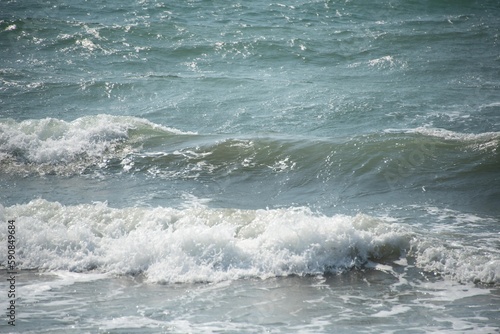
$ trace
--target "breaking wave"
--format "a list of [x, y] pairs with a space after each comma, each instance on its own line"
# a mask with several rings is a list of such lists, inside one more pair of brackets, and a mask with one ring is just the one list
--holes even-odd
[[[193, 203], [181, 209], [161, 207], [155, 208], [130, 207], [119, 209], [109, 207], [106, 203], [100, 203], [66, 206], [59, 203], [38, 199], [25, 204], [1, 208], [0, 219], [16, 219], [17, 229], [19, 268], [55, 271], [98, 272], [119, 275], [144, 275], [148, 281], [159, 283], [190, 282], [208, 282], [249, 278], [264, 278], [293, 275], [317, 275], [372, 268], [374, 263], [389, 264], [407, 256], [413, 260], [419, 268], [457, 280], [496, 284], [500, 282], [500, 258], [498, 252], [487, 252], [489, 243], [496, 241], [484, 235], [483, 249], [458, 238], [444, 243], [439, 235], [431, 231], [427, 235], [393, 219], [382, 219], [363, 214], [327, 216], [313, 213], [305, 207], [260, 210], [216, 209]], [[0, 254], [0, 264], [6, 264], [5, 254]], [[6, 241], [6, 230], [0, 232], [0, 239]]]

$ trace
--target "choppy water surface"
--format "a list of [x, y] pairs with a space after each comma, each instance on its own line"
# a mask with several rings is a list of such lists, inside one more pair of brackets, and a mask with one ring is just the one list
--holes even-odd
[[[3, 221], [16, 220], [19, 309], [15, 328], [1, 321], [2, 331], [42, 333], [87, 332], [117, 333], [295, 332], [404, 332], [494, 333], [499, 331], [500, 283], [500, 72], [500, 7], [496, 1], [289, 1], [285, 3], [189, 1], [172, 4], [159, 1], [85, 2], [66, 1], [0, 3], [0, 216]], [[7, 269], [2, 272], [2, 291], [7, 291]], [[0, 242], [7, 244], [7, 228], [0, 229]], [[7, 251], [1, 251], [0, 266], [6, 267]]]

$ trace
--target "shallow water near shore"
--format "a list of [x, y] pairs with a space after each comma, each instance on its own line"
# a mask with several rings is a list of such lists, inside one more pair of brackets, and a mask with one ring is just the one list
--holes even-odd
[[110, 277], [100, 274], [55, 273], [21, 272], [18, 276], [19, 294], [28, 297], [17, 300], [21, 305], [16, 328], [25, 333], [62, 333], [68, 330], [77, 333], [92, 332], [96, 333], [221, 332], [229, 333], [246, 332], [356, 332], [369, 333], [382, 331], [419, 333], [428, 331], [441, 332], [464, 332], [491, 333], [497, 330], [492, 324], [499, 318], [496, 310], [500, 297], [497, 291], [471, 284], [450, 283], [434, 277], [412, 278], [408, 270], [402, 270], [398, 273], [388, 271], [388, 266], [334, 275], [301, 277], [294, 276], [262, 280], [254, 279], [227, 281], [217, 283], [169, 284], [147, 284], [139, 277]]

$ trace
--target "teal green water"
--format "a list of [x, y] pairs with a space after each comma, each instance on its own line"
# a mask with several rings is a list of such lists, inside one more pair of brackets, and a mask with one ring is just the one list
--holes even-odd
[[[11, 1], [0, 3], [0, 215], [3, 220], [16, 219], [19, 269], [30, 270], [22, 278], [20, 297], [29, 318], [20, 314], [18, 332], [65, 332], [70, 327], [79, 332], [257, 332], [403, 332], [498, 332], [500, 268], [500, 5], [495, 1], [327, 1], [245, 2], [189, 1], [174, 3], [158, 1], [86, 2], [62, 1]], [[102, 294], [102, 309], [88, 311], [94, 297], [58, 304], [71, 298], [71, 291]], [[123, 298], [127, 311], [122, 314], [110, 305]], [[160, 291], [180, 297], [161, 304]], [[132, 312], [137, 297], [148, 311]], [[81, 315], [58, 322], [70, 309]], [[276, 298], [265, 299], [262, 291], [277, 291]], [[0, 252], [0, 266], [6, 267], [7, 252]], [[7, 242], [7, 229], [0, 230], [0, 241]], [[235, 299], [235, 313], [223, 305]], [[369, 307], [356, 302], [358, 298], [371, 300]], [[117, 294], [107, 292], [116, 284]]]

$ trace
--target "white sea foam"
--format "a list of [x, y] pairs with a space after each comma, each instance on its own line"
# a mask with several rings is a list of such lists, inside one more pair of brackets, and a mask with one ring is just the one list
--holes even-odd
[[[477, 249], [465, 243], [440, 243], [436, 235], [422, 236], [395, 222], [389, 222], [361, 214], [354, 216], [336, 215], [331, 217], [314, 214], [306, 208], [294, 208], [267, 210], [212, 209], [201, 203], [192, 204], [180, 209], [168, 208], [111, 208], [105, 203], [100, 203], [65, 206], [59, 203], [38, 199], [29, 203], [1, 209], [0, 219], [16, 219], [19, 239], [19, 263], [22, 268], [37, 268], [50, 271], [65, 270], [81, 272], [94, 271], [122, 275], [144, 274], [150, 282], [181, 282], [220, 281], [251, 277], [262, 278], [291, 275], [322, 274], [326, 272], [337, 272], [357, 267], [386, 268], [381, 264], [397, 260], [411, 248], [418, 266], [428, 271], [435, 272], [458, 281], [471, 281], [498, 284], [500, 280], [500, 256], [497, 252], [485, 253], [486, 249]], [[5, 262], [5, 254], [0, 254], [0, 264]], [[6, 233], [2, 230], [0, 239], [6, 240]]]
[[113, 318], [99, 324], [99, 330], [110, 330], [125, 329], [132, 330], [130, 329], [149, 328], [167, 328], [167, 323], [162, 321], [154, 320], [146, 317], [138, 316], [126, 316], [120, 317]]
[[467, 141], [485, 141], [496, 140], [500, 139], [500, 132], [488, 132], [473, 134], [475, 133], [463, 133], [449, 130], [441, 128], [437, 128], [424, 126], [410, 129], [401, 129], [389, 128], [384, 130], [385, 133], [415, 133], [424, 135], [429, 136], [436, 137], [448, 140]]
[[481, 109], [489, 108], [493, 108], [500, 107], [500, 102], [494, 102], [486, 104], [480, 106]]
[[[406, 62], [395, 60], [393, 56], [387, 55], [389, 56], [384, 56], [379, 58], [373, 59], [368, 61], [368, 65], [372, 67], [383, 68], [392, 68], [390, 69], [397, 67], [402, 69], [407, 67], [407, 66]], [[379, 36], [375, 36], [373, 37], [377, 37]]]
[[35, 303], [45, 299], [50, 300], [53, 296], [52, 291], [83, 282], [91, 282], [107, 278], [109, 277], [105, 274], [97, 273], [80, 273], [64, 271], [54, 271], [50, 273], [41, 275], [53, 276], [58, 279], [42, 280], [39, 282], [34, 281], [31, 283], [20, 287], [20, 293], [22, 294], [24, 302], [31, 303]]
[[385, 129], [384, 133], [400, 133], [419, 134], [446, 140], [462, 142], [468, 145], [467, 147], [472, 150], [479, 151], [496, 151], [500, 145], [500, 132], [488, 132], [473, 134], [475, 133], [461, 133], [441, 128], [425, 127], [420, 127], [413, 129]]
[[[471, 246], [450, 245], [450, 244], [441, 246], [428, 244], [422, 247], [422, 251], [417, 255], [417, 265], [427, 271], [434, 272], [461, 282], [479, 282], [491, 284], [500, 284], [500, 255], [497, 251], [487, 250]], [[435, 243], [440, 242], [435, 239]]]
[[496, 220], [490, 217], [482, 217], [468, 213], [464, 213], [449, 209], [430, 206], [421, 208], [432, 218], [425, 228], [425, 234], [415, 246], [415, 253], [417, 265], [427, 271], [436, 273], [460, 282], [478, 282], [492, 284], [500, 284], [500, 252], [498, 248], [499, 232], [495, 233]]
[[468, 133], [461, 133], [440, 128], [420, 127], [412, 130], [407, 131], [411, 133], [416, 133], [442, 138], [448, 140], [471, 141], [489, 141], [496, 140], [497, 144], [500, 137], [500, 132], [489, 132], [476, 134]]
[[380, 311], [377, 313], [372, 315], [372, 317], [377, 317], [384, 318], [393, 316], [397, 315], [411, 311], [411, 308], [407, 306], [396, 305], [390, 310], [384, 310]]
[[[24, 205], [17, 205], [3, 210], [2, 217], [15, 217], [18, 226], [20, 267], [25, 268], [38, 268], [47, 270], [96, 271], [117, 274], [133, 274], [144, 273], [149, 281], [162, 282], [222, 281], [248, 277], [270, 277], [291, 275], [318, 274], [361, 266], [368, 261], [399, 257], [400, 253], [409, 247], [409, 234], [395, 224], [390, 224], [366, 215], [329, 217], [316, 215], [303, 208], [264, 210], [209, 209], [200, 203], [184, 209], [162, 208], [149, 209], [143, 208], [113, 209], [102, 203], [68, 206], [39, 199]], [[6, 235], [3, 231], [0, 238], [5, 239]]]
[[[16, 122], [10, 119], [0, 121], [0, 161], [8, 165], [4, 170], [9, 171], [9, 161], [10, 163], [10, 171], [15, 172], [22, 171], [33, 165], [39, 173], [46, 169], [50, 172], [54, 172], [54, 167], [42, 168], [49, 166], [57, 166], [64, 170], [83, 169], [92, 164], [98, 163], [112, 157], [123, 157], [139, 145], [142, 138], [150, 133], [159, 132], [165, 134], [189, 134], [175, 129], [162, 126], [141, 118], [105, 115], [82, 117], [70, 122], [52, 118]], [[130, 133], [134, 131], [138, 132], [136, 144]]]

